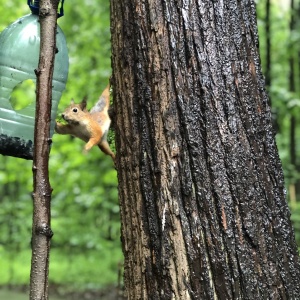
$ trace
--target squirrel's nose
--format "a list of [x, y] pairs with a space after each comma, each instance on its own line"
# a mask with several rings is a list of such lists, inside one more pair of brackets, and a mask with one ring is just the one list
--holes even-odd
[[64, 114], [61, 114], [61, 115], [64, 120]]

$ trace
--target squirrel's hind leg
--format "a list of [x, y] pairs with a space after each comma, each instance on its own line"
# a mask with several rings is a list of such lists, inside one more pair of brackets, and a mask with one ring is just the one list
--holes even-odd
[[104, 140], [99, 144], [99, 148], [106, 154], [111, 156], [114, 161], [115, 159], [115, 155], [110, 148], [108, 142], [105, 140]]

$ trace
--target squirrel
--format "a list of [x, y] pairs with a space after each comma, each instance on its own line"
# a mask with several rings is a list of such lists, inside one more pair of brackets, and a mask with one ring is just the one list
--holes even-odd
[[86, 108], [87, 101], [85, 97], [80, 104], [75, 104], [72, 98], [71, 103], [61, 115], [64, 120], [69, 124], [65, 125], [56, 121], [55, 130], [58, 134], [69, 134], [79, 138], [87, 143], [84, 148], [84, 152], [89, 151], [92, 147], [96, 145], [106, 154], [111, 156], [114, 161], [115, 159], [115, 155], [110, 148], [107, 140], [107, 136], [111, 121], [108, 114], [109, 104], [109, 84], [104, 90], [99, 99], [92, 109], [89, 112]]

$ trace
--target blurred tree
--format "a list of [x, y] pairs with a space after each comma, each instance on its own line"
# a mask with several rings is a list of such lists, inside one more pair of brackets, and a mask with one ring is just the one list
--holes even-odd
[[271, 111], [259, 62], [255, 2], [246, 0], [236, 1], [155, 1], [111, 0], [112, 56], [117, 159], [121, 213], [123, 252], [125, 256], [124, 277], [127, 299], [296, 299], [300, 293], [299, 278], [300, 274], [298, 254], [285, 195], [282, 170], [275, 143], [271, 117]]
[[[268, 67], [266, 63], [266, 51], [265, 47], [261, 47], [263, 68], [265, 74], [270, 76], [271, 84], [269, 90], [270, 96], [272, 99], [272, 110], [274, 114], [277, 134], [276, 138], [280, 153], [282, 159], [289, 199], [295, 201], [299, 194], [297, 186], [300, 178], [300, 174], [298, 165], [299, 149], [296, 141], [300, 138], [300, 134], [295, 125], [298, 123], [297, 111], [299, 110], [300, 100], [297, 81], [299, 77], [298, 59], [299, 31], [299, 23], [297, 20], [297, 13], [292, 13], [290, 5], [295, 9], [299, 6], [296, 1], [290, 2], [286, 2], [282, 1], [278, 2], [273, 1], [270, 7], [270, 27], [272, 30], [272, 49], [271, 54], [272, 58], [271, 65], [272, 72], [268, 72]], [[262, 4], [265, 4], [267, 0], [263, 0], [258, 2], [258, 14], [261, 26], [260, 34], [260, 38], [266, 40], [265, 32], [261, 27], [268, 27], [265, 23], [267, 11], [262, 8]]]
[[[290, 115], [290, 148], [289, 146], [290, 152], [290, 164], [294, 167], [292, 168], [296, 168], [296, 117], [292, 112]], [[295, 73], [294, 64], [295, 66], [294, 57], [294, 51], [292, 51], [289, 58], [289, 89], [291, 93], [295, 93]], [[291, 34], [293, 33], [295, 25], [295, 16], [294, 0], [291, 0], [291, 13], [290, 28]], [[296, 200], [296, 196], [295, 183], [292, 183], [289, 185], [290, 199], [293, 202], [297, 201]]]
[[266, 46], [265, 44], [266, 51], [266, 55], [265, 59], [266, 63], [265, 74], [265, 82], [267, 91], [269, 91], [271, 84], [271, 0], [266, 0], [266, 9], [265, 24], [265, 28]]

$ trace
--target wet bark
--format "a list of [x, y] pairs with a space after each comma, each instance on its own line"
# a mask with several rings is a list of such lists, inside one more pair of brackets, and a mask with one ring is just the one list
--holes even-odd
[[35, 129], [34, 142], [33, 169], [34, 188], [33, 195], [33, 215], [32, 238], [32, 252], [30, 282], [30, 300], [48, 300], [48, 281], [49, 263], [50, 241], [53, 234], [50, 225], [50, 205], [52, 190], [49, 180], [49, 174], [48, 167], [50, 147], [51, 142], [50, 135], [51, 106], [52, 92], [52, 81], [54, 66], [54, 60], [56, 48], [56, 27], [58, 0], [53, 0], [49, 1], [41, 0], [39, 4], [40, 10], [39, 17], [40, 23], [40, 36], [41, 40], [39, 62], [38, 69], [36, 70], [37, 80], [37, 89]]
[[125, 296], [129, 299], [295, 299], [299, 296], [299, 261], [288, 207], [286, 202], [283, 176], [272, 129], [271, 112], [259, 61], [257, 27], [254, 1], [164, 1], [111, 0], [112, 63], [113, 69], [112, 83], [116, 118], [116, 144], [122, 228], [122, 240], [125, 259], [124, 268]]

